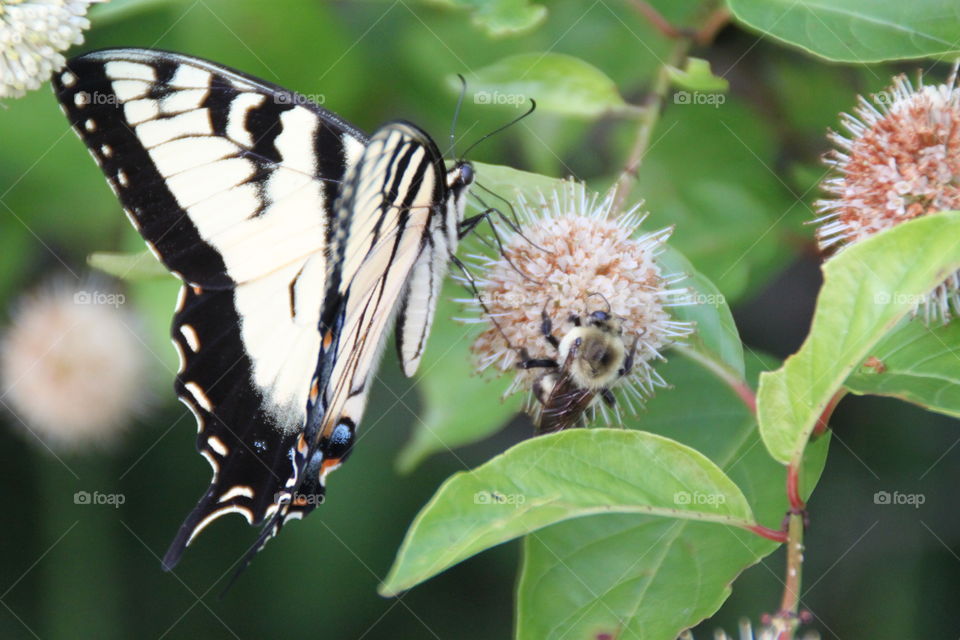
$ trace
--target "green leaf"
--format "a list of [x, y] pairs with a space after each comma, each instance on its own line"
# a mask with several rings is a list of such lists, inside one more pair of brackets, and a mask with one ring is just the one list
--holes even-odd
[[712, 73], [709, 61], [697, 58], [689, 57], [683, 70], [668, 65], [667, 70], [673, 85], [691, 91], [716, 92], [726, 92], [729, 87], [729, 81], [724, 78], [716, 76]]
[[669, 311], [677, 321], [688, 321], [696, 323], [696, 332], [685, 341], [686, 346], [679, 348], [682, 353], [699, 361], [709, 368], [722, 369], [723, 374], [742, 380], [745, 372], [743, 346], [733, 317], [725, 297], [710, 280], [696, 270], [684, 256], [668, 245], [657, 260], [667, 273], [686, 273], [688, 278], [677, 284], [689, 290], [686, 298], [691, 304], [673, 307]]
[[[777, 544], [737, 528], [716, 526], [691, 520], [675, 520], [635, 515], [604, 515], [567, 521], [535, 532], [525, 538], [522, 570], [518, 587], [517, 640], [560, 640], [596, 638], [603, 632], [612, 632], [613, 638], [672, 638], [716, 612], [730, 593], [730, 584], [741, 572], [777, 548]], [[673, 438], [705, 454], [729, 476], [746, 495], [758, 522], [777, 528], [787, 507], [784, 490], [785, 472], [763, 449], [753, 416], [735, 395], [710, 373], [688, 360], [673, 358], [660, 371], [675, 388], [654, 397], [637, 421], [648, 430]], [[828, 445], [826, 436], [809, 447], [801, 476], [804, 496], [811, 492], [822, 469]], [[751, 376], [755, 378], [757, 366], [751, 366]]]
[[[423, 397], [424, 412], [416, 425], [411, 439], [400, 452], [397, 462], [397, 469], [404, 474], [410, 472], [424, 459], [434, 453], [448, 450], [478, 441], [500, 429], [520, 408], [523, 395], [517, 394], [501, 399], [510, 383], [509, 376], [485, 377], [476, 373], [470, 348], [477, 331], [450, 320], [459, 312], [458, 306], [450, 300], [455, 294], [463, 295], [463, 291], [449, 285], [444, 291], [444, 296], [438, 308], [436, 320], [418, 374], [418, 388]], [[482, 407], [482, 410], [464, 410], [465, 407]]]
[[527, 0], [445, 0], [442, 4], [464, 8], [472, 10], [472, 20], [474, 24], [486, 30], [489, 35], [499, 37], [519, 34], [533, 29], [545, 20], [548, 11], [542, 5], [532, 4]]
[[784, 463], [789, 463], [801, 454], [812, 430], [827, 404], [856, 366], [866, 358], [875, 344], [904, 316], [909, 313], [919, 299], [960, 268], [960, 212], [949, 212], [915, 219], [855, 244], [825, 263], [823, 285], [808, 338], [799, 351], [788, 359], [779, 371], [761, 375], [758, 404], [761, 433], [771, 456]]
[[[630, 107], [622, 99], [614, 82], [599, 69], [576, 57], [557, 53], [529, 53], [510, 56], [477, 71], [467, 80], [475, 104], [508, 105], [517, 108], [528, 107], [532, 98], [541, 110], [570, 116], [595, 117], [614, 111], [629, 111]], [[456, 90], [460, 90], [460, 81], [456, 76], [448, 78], [448, 84]]]
[[955, 321], [945, 326], [929, 327], [915, 319], [903, 323], [870, 350], [869, 366], [862, 365], [847, 379], [845, 386], [854, 393], [860, 395], [881, 395], [899, 398], [933, 411], [960, 418], [960, 322]]
[[87, 261], [91, 267], [122, 280], [133, 281], [153, 278], [170, 277], [170, 272], [154, 255], [147, 250], [134, 253], [110, 252], [96, 252], [89, 255]]
[[481, 551], [556, 522], [589, 515], [608, 513], [639, 513], [741, 526], [751, 525], [753, 515], [741, 491], [719, 468], [698, 452], [661, 436], [637, 431], [605, 429], [578, 429], [536, 438], [521, 443], [474, 470], [452, 475], [421, 511], [410, 528], [390, 572], [379, 591], [384, 595], [395, 595]]
[[946, 55], [960, 51], [957, 35], [960, 24], [960, 5], [953, 0], [917, 0], [913, 2], [902, 2], [895, 0], [755, 0], [726, 0], [738, 20], [756, 29], [829, 60], [860, 63]]

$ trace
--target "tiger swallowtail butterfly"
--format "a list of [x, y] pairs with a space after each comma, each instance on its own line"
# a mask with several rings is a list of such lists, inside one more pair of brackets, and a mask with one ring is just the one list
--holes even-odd
[[460, 161], [447, 170], [435, 142], [419, 127], [403, 121], [388, 123], [369, 136], [301, 95], [214, 63], [180, 54], [144, 49], [108, 49], [74, 57], [52, 79], [56, 97], [151, 251], [182, 283], [172, 325], [173, 342], [181, 359], [174, 390], [198, 421], [197, 448], [214, 469], [210, 486], [187, 517], [162, 561], [166, 570], [175, 567], [185, 549], [208, 524], [225, 514], [236, 513], [263, 529], [242, 566], [289, 520], [301, 518], [323, 500], [325, 479], [350, 453], [375, 368], [395, 316], [401, 364], [408, 377], [416, 371], [428, 336], [442, 280], [459, 241], [480, 216], [464, 220], [465, 201], [474, 176], [471, 164]]

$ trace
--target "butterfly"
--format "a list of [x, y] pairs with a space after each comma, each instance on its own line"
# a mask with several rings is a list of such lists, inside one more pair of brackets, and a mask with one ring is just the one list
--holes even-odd
[[198, 427], [197, 448], [214, 469], [211, 484], [180, 528], [162, 562], [171, 570], [196, 536], [218, 517], [237, 512], [262, 530], [246, 562], [289, 520], [302, 518], [324, 500], [326, 476], [347, 458], [355, 441], [372, 376], [395, 318], [398, 350], [405, 375], [415, 374], [427, 341], [443, 278], [460, 240], [485, 214], [465, 218], [466, 199], [475, 175], [471, 164], [460, 160], [447, 170], [437, 145], [423, 129], [404, 121], [390, 122], [369, 135], [298, 94], [218, 64], [178, 53], [129, 48], [101, 50], [76, 57], [52, 77], [54, 91], [69, 121], [89, 149], [132, 222], [156, 257], [182, 282], [172, 325], [173, 342], [181, 358], [174, 388], [180, 400], [194, 413]]

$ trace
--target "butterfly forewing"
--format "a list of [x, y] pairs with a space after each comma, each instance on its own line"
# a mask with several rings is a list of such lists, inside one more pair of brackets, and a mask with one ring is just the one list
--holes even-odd
[[326, 247], [332, 231], [333, 208], [347, 167], [356, 162], [367, 142], [364, 135], [329, 112], [288, 91], [215, 64], [182, 55], [146, 50], [121, 49], [97, 52], [75, 58], [53, 78], [55, 92], [71, 122], [94, 156], [133, 222], [157, 256], [184, 282], [172, 333], [182, 359], [175, 389], [199, 420], [198, 448], [215, 470], [212, 484], [184, 525], [166, 560], [174, 565], [185, 544], [214, 517], [235, 511], [257, 524], [276, 510], [275, 497], [294, 471], [288, 452], [305, 419], [309, 384], [320, 350], [318, 325], [326, 287]]

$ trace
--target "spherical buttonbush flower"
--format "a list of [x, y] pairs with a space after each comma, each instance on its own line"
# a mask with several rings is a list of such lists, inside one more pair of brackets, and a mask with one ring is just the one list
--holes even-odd
[[144, 404], [147, 367], [145, 348], [135, 333], [138, 323], [134, 314], [124, 308], [125, 297], [100, 286], [73, 286], [61, 281], [46, 285], [20, 299], [12, 315], [12, 322], [0, 338], [0, 405], [14, 414], [12, 422], [53, 448], [74, 449], [93, 444], [110, 443]]
[[[548, 408], [547, 397], [564, 373], [574, 373], [571, 384], [578, 388], [590, 387], [589, 407], [580, 407], [586, 418], [597, 406], [610, 423], [611, 388], [620, 387], [626, 392], [619, 394], [629, 409], [666, 383], [652, 366], [664, 349], [692, 333], [693, 324], [672, 319], [669, 307], [685, 303], [686, 289], [674, 286], [686, 276], [663, 274], [656, 258], [673, 229], [642, 233], [637, 229], [644, 218], [637, 206], [622, 214], [613, 210], [614, 191], [602, 198], [589, 192], [583, 184], [567, 181], [559, 191], [531, 201], [521, 195], [516, 202], [520, 229], [502, 229], [503, 247], [493, 258], [476, 256], [479, 299], [464, 300], [478, 316], [472, 320], [486, 325], [472, 346], [479, 370], [492, 369], [515, 378], [509, 392], [534, 391], [529, 407], [535, 415]], [[556, 362], [557, 366], [523, 368], [517, 365], [536, 360]], [[544, 373], [555, 376], [544, 389]]]
[[24, 95], [26, 91], [36, 89], [55, 71], [64, 65], [65, 59], [61, 52], [76, 44], [83, 43], [83, 31], [89, 28], [90, 22], [85, 16], [90, 5], [104, 0], [0, 0], [0, 98], [18, 97]]
[[[960, 93], [956, 87], [957, 70], [956, 66], [945, 84], [926, 86], [919, 79], [916, 88], [904, 75], [895, 78], [891, 87], [867, 100], [861, 96], [852, 114], [842, 114], [841, 123], [847, 135], [832, 131], [828, 138], [837, 146], [824, 157], [835, 173], [821, 185], [829, 197], [817, 202], [817, 239], [822, 250], [837, 250], [915, 217], [942, 211], [960, 209]], [[926, 322], [938, 319], [945, 322], [960, 312], [959, 280], [957, 274], [952, 274], [917, 306]]]

